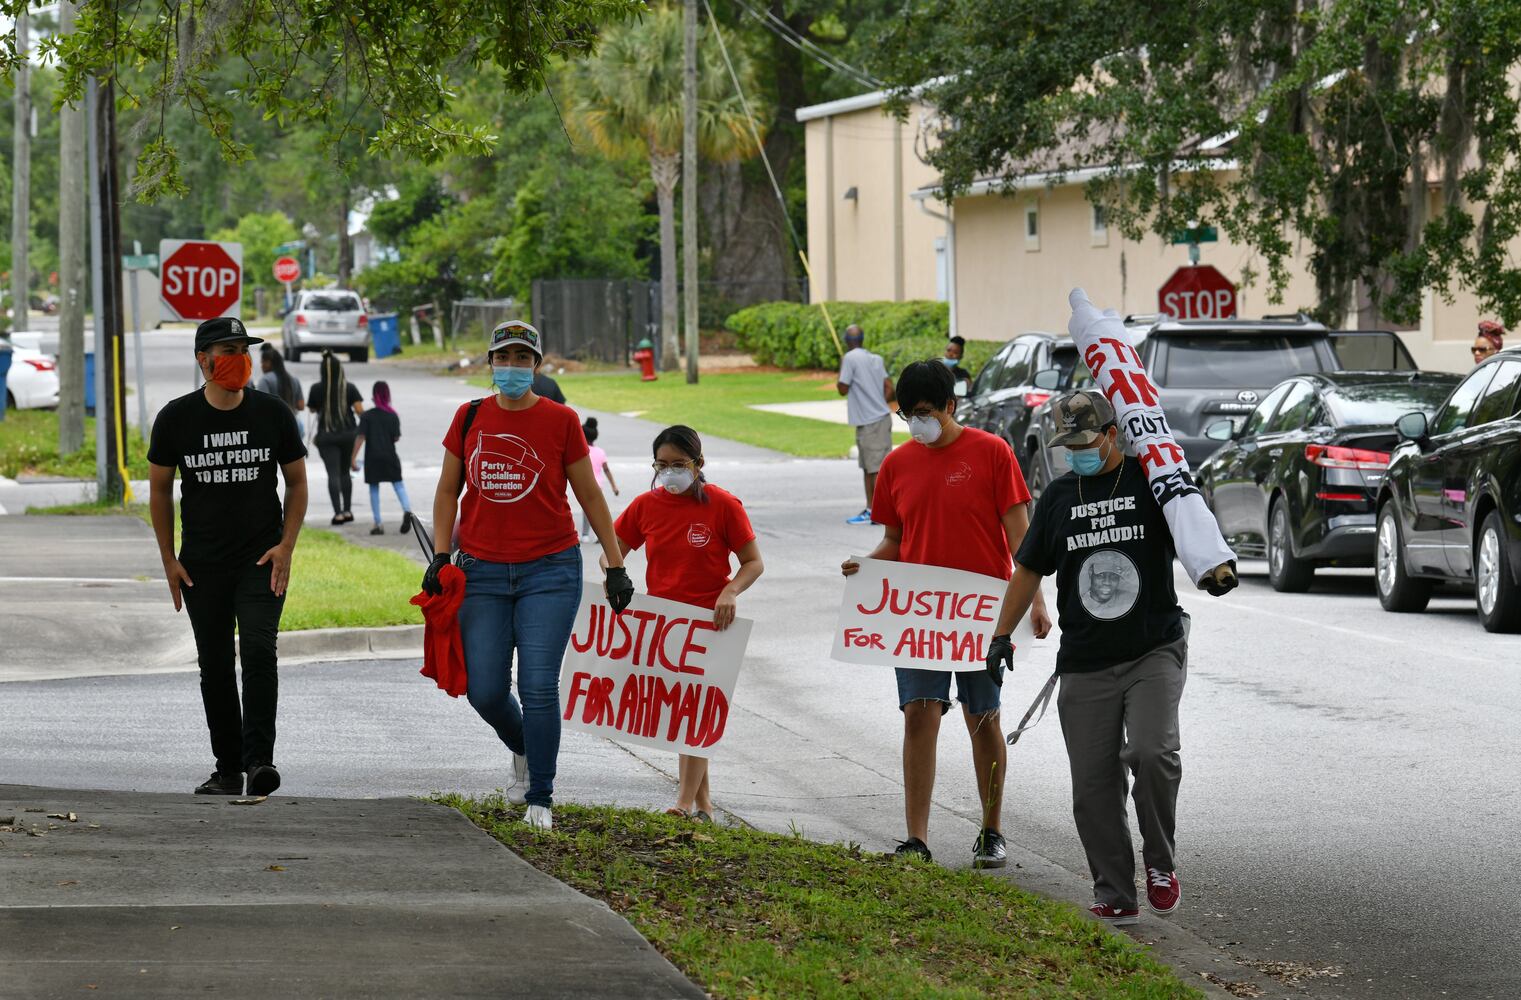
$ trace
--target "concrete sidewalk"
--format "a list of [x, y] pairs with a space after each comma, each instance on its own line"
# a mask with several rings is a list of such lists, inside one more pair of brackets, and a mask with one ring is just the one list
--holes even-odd
[[157, 998], [217, 994], [290, 998], [394, 996], [695, 998], [705, 996], [612, 910], [534, 869], [452, 810], [410, 799], [344, 800], [281, 797], [243, 806], [223, 797], [58, 790], [0, 784], [0, 823], [18, 831], [0, 834], [0, 978], [5, 996], [50, 997], [90, 995]]

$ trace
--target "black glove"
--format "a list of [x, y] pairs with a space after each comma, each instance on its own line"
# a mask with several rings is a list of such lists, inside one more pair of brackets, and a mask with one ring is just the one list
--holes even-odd
[[1222, 596], [1239, 586], [1239, 579], [1236, 572], [1236, 562], [1232, 560], [1225, 564], [1229, 569], [1229, 573], [1222, 573], [1219, 567], [1205, 578], [1204, 585], [1209, 595], [1218, 597]]
[[621, 613], [628, 607], [634, 594], [634, 586], [626, 571], [623, 567], [609, 567], [606, 571], [606, 592], [609, 605], [615, 613]]
[[1000, 688], [1002, 684], [1002, 675], [1005, 669], [1012, 669], [1013, 646], [1010, 635], [993, 635], [986, 660], [986, 669], [990, 679]]
[[422, 590], [429, 595], [438, 596], [442, 594], [442, 586], [439, 578], [439, 574], [442, 568], [451, 562], [451, 555], [443, 552], [434, 555], [422, 579]]

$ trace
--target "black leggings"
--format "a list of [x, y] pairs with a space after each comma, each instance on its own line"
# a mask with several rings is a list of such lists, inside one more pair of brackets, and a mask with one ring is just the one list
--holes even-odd
[[335, 515], [349, 511], [351, 507], [352, 481], [350, 472], [352, 455], [356, 438], [355, 434], [329, 435], [319, 435], [316, 443], [325, 467], [328, 483], [328, 490]]

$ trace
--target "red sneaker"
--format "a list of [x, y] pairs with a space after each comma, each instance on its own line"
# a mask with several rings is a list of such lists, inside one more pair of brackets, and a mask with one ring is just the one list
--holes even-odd
[[1112, 926], [1125, 926], [1137, 924], [1139, 919], [1139, 910], [1135, 908], [1124, 909], [1102, 903], [1096, 902], [1089, 907], [1089, 912], [1099, 919]]
[[1147, 868], [1147, 902], [1150, 909], [1157, 914], [1166, 915], [1176, 910], [1182, 900], [1181, 885], [1175, 871], [1165, 872], [1152, 868]]

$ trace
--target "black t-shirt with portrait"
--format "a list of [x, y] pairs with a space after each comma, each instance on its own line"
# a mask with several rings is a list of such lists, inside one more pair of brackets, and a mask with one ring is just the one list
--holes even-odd
[[257, 558], [281, 540], [283, 523], [278, 467], [307, 455], [293, 412], [280, 398], [256, 391], [244, 391], [242, 402], [232, 410], [217, 410], [200, 390], [173, 400], [161, 409], [153, 424], [148, 457], [151, 464], [176, 468], [181, 478], [181, 562], [231, 569]]
[[1182, 611], [1177, 602], [1173, 573], [1174, 544], [1164, 517], [1137, 460], [1127, 457], [1118, 471], [1083, 478], [1071, 472], [1053, 481], [1040, 496], [1029, 528], [1016, 557], [1018, 564], [1043, 575], [1056, 574], [1061, 643], [1056, 660], [1059, 673], [1091, 672], [1131, 660], [1184, 636]]

